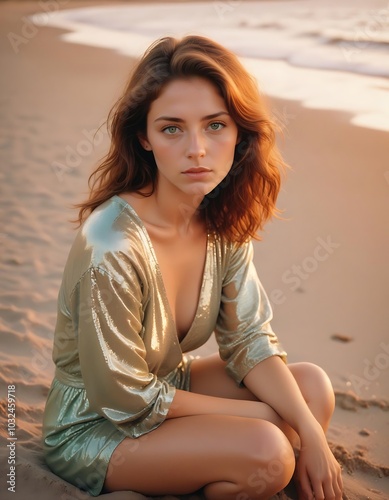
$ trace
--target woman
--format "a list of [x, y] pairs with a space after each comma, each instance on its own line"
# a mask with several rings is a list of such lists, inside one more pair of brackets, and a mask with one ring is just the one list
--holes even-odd
[[[53, 354], [57, 369], [45, 410], [44, 441], [47, 462], [54, 473], [97, 496], [101, 491], [133, 490], [147, 495], [184, 494], [203, 488], [205, 498], [227, 500], [268, 498], [285, 487], [294, 473], [301, 494], [311, 498], [341, 499], [341, 470], [329, 449], [324, 435], [335, 405], [330, 381], [320, 368], [307, 363], [286, 365], [285, 354], [270, 326], [272, 312], [253, 265], [251, 240], [276, 211], [275, 204], [280, 185], [279, 169], [283, 164], [274, 145], [274, 133], [254, 82], [233, 54], [206, 38], [191, 36], [179, 40], [165, 38], [152, 45], [138, 64], [111, 117], [112, 144], [107, 157], [94, 174], [89, 200], [80, 205], [79, 223], [83, 223], [70, 253], [61, 285]], [[182, 355], [202, 345], [215, 332], [220, 354], [191, 360]], [[299, 451], [296, 465], [294, 449]]]

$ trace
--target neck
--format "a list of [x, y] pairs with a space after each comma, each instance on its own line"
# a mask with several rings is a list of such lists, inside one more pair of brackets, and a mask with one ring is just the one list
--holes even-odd
[[181, 234], [188, 234], [195, 225], [197, 227], [201, 220], [199, 211], [199, 207], [203, 199], [203, 195], [186, 195], [183, 193], [170, 193], [166, 189], [158, 189], [158, 185], [152, 197], [153, 199], [154, 210], [156, 224]]
[[189, 195], [175, 189], [169, 189], [171, 186], [162, 186], [158, 183], [152, 195], [145, 197], [134, 194], [130, 195], [132, 199], [129, 200], [139, 212], [143, 221], [146, 225], [151, 226], [156, 230], [160, 231], [167, 232], [173, 237], [177, 235], [187, 236], [194, 230], [198, 230], [200, 225], [203, 226], [199, 207], [203, 199], [203, 195], [199, 195], [193, 194]]

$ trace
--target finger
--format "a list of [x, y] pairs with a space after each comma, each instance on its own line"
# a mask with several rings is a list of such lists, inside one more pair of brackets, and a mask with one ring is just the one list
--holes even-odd
[[299, 497], [310, 500], [313, 499], [313, 492], [309, 479], [309, 478], [305, 471], [304, 473], [300, 473], [298, 480]]
[[305, 493], [302, 489], [300, 482], [298, 482], [296, 483], [297, 489], [297, 496], [298, 500], [307, 500], [308, 497], [307, 497]]
[[328, 497], [327, 495], [327, 491], [325, 495], [321, 481], [316, 481], [312, 484], [312, 488], [315, 496], [315, 500], [333, 499], [334, 497], [332, 486], [331, 484], [331, 488], [332, 494], [328, 491]]
[[[335, 476], [334, 480], [336, 484], [334, 489], [331, 479], [325, 482], [323, 487], [325, 488], [321, 487], [321, 491], [324, 496], [315, 498], [324, 498], [330, 500], [336, 499], [340, 496], [334, 492], [338, 489], [337, 485], [336, 478]], [[316, 491], [315, 494], [316, 496]]]
[[342, 498], [343, 486], [343, 479], [340, 471], [337, 478], [338, 493], [338, 497], [336, 497], [340, 499]]

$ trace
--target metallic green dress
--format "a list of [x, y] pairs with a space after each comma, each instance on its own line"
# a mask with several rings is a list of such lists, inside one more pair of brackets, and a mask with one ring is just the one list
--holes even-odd
[[240, 384], [249, 370], [266, 358], [275, 355], [285, 358], [285, 354], [270, 326], [272, 311], [267, 297], [258, 279], [252, 260], [252, 243], [241, 246], [224, 242], [213, 234], [208, 235], [206, 259], [198, 306], [194, 321], [185, 337], [179, 341], [155, 253], [144, 225], [132, 207], [120, 197], [114, 196], [91, 214], [80, 230], [71, 249], [65, 269], [58, 299], [58, 312], [53, 351], [56, 373], [47, 399], [43, 427], [45, 458], [50, 469], [62, 478], [94, 495], [101, 493], [110, 457], [117, 445], [126, 437], [135, 439], [157, 428], [165, 419], [177, 388], [189, 390], [189, 361], [183, 354], [202, 346], [214, 331], [222, 359], [227, 362], [226, 371]]

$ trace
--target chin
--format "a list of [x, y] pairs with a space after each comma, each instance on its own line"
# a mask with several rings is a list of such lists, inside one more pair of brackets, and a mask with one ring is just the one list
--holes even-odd
[[186, 191], [189, 196], [192, 196], [197, 197], [201, 199], [214, 189], [214, 187], [204, 186], [194, 186]]

